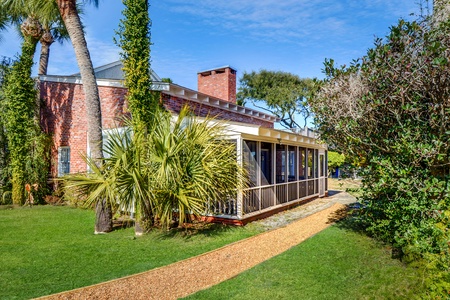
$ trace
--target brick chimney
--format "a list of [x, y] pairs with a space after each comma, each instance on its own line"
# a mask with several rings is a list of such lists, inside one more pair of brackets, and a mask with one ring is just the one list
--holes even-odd
[[219, 98], [232, 103], [236, 103], [236, 70], [228, 66], [224, 67], [198, 72], [198, 92], [206, 94], [215, 97]]

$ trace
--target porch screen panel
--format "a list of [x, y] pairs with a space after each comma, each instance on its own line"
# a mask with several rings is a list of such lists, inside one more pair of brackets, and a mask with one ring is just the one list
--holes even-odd
[[268, 185], [273, 183], [273, 178], [272, 163], [273, 159], [272, 150], [272, 144], [270, 143], [261, 142], [261, 161], [260, 165], [261, 169], [261, 185]]
[[307, 196], [307, 182], [306, 180], [304, 181], [299, 182], [299, 198], [303, 198]]
[[306, 149], [301, 147], [299, 147], [299, 157], [298, 161], [299, 165], [298, 179], [300, 180], [304, 180], [306, 177]]
[[314, 192], [317, 193], [319, 192], [319, 181], [317, 178], [319, 178], [319, 158], [318, 151], [316, 148], [314, 151], [314, 178], [316, 178], [316, 179], [314, 182]]
[[262, 187], [261, 190], [261, 209], [264, 209], [273, 206], [274, 204], [275, 195], [274, 194], [274, 188], [273, 186], [269, 186], [267, 187]]
[[279, 204], [286, 203], [288, 199], [287, 198], [287, 184], [279, 184], [281, 185], [276, 185], [276, 192], [277, 204]]
[[308, 179], [310, 179], [314, 178], [314, 173], [315, 175], [314, 168], [314, 160], [315, 162], [314, 155], [314, 150], [312, 149], [307, 149], [308, 156], [307, 154], [308, 166], [307, 171]]
[[296, 182], [291, 182], [289, 183], [288, 184], [288, 201], [292, 201], [298, 199], [297, 195], [298, 189], [298, 183]]
[[284, 145], [277, 144], [276, 147], [276, 183], [282, 183], [286, 182], [286, 146]]
[[320, 155], [320, 177], [326, 176], [325, 175], [325, 164], [324, 155]]
[[243, 157], [244, 167], [246, 168], [248, 175], [250, 186], [257, 186], [258, 184], [258, 180], [257, 175], [259, 167], [258, 166], [256, 158], [257, 158], [257, 143], [256, 141], [252, 141], [244, 140], [243, 145]]
[[259, 198], [259, 189], [250, 189], [252, 190], [248, 190], [243, 193], [243, 212], [245, 213], [249, 213], [257, 211], [261, 208], [259, 208], [260, 203]]
[[296, 181], [297, 160], [296, 146], [288, 146], [288, 166], [287, 170], [288, 174], [288, 180], [289, 182], [294, 181]]

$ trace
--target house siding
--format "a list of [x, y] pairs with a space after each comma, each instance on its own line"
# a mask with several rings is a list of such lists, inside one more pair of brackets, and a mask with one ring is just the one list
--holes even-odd
[[[51, 176], [56, 177], [58, 173], [58, 147], [70, 147], [70, 173], [85, 172], [87, 167], [82, 157], [87, 152], [87, 125], [85, 99], [85, 95], [81, 84], [47, 81], [40, 81], [40, 94], [43, 104], [41, 111], [41, 123], [45, 132], [52, 135], [53, 141], [51, 157]], [[193, 111], [195, 115], [202, 117], [213, 116], [219, 119], [258, 125], [267, 128], [273, 128], [273, 122], [256, 118], [251, 116], [214, 106], [170, 95], [162, 92], [161, 99], [165, 108], [177, 114], [184, 105], [188, 105]], [[102, 118], [102, 129], [110, 129], [120, 125], [120, 117], [127, 113], [126, 97], [127, 89], [122, 87], [99, 86], [99, 95], [101, 100]]]
[[[78, 84], [54, 82], [46, 82], [44, 81], [40, 83], [40, 95], [44, 105], [41, 110], [41, 123], [45, 132], [52, 135], [53, 143], [52, 147], [51, 176], [57, 176], [57, 170], [58, 148], [64, 146], [70, 146], [70, 167], [71, 173], [83, 172], [86, 171], [86, 165], [81, 156], [87, 152], [87, 123], [84, 91], [82, 85]], [[99, 95], [101, 100], [102, 118], [102, 127], [105, 129], [116, 127], [119, 122], [118, 118], [126, 113], [125, 97], [127, 90], [124, 88], [119, 88], [103, 87], [99, 86]]]

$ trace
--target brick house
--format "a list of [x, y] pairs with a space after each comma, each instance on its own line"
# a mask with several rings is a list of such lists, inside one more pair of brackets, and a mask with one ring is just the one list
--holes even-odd
[[[198, 92], [172, 83], [162, 82], [158, 75], [152, 71], [152, 89], [161, 91], [161, 100], [164, 106], [176, 115], [184, 105], [188, 105], [197, 116], [202, 117], [209, 115], [225, 121], [230, 132], [228, 138], [236, 141], [238, 158], [248, 169], [252, 186], [240, 193], [226, 204], [211, 208], [211, 217], [228, 223], [243, 223], [262, 216], [273, 213], [315, 198], [324, 196], [327, 192], [327, 147], [318, 142], [314, 133], [307, 130], [300, 133], [274, 129], [277, 118], [269, 114], [236, 104], [236, 71], [229, 66], [198, 72]], [[40, 95], [44, 104], [41, 112], [43, 129], [53, 137], [51, 172], [53, 178], [69, 173], [84, 172], [88, 169], [82, 158], [82, 154], [88, 153], [86, 112], [82, 83], [79, 73], [68, 76], [58, 76], [50, 75], [40, 76]], [[123, 84], [122, 62], [115, 62], [95, 69], [101, 102], [103, 131], [116, 127], [118, 118], [127, 112], [125, 98], [127, 91]]]

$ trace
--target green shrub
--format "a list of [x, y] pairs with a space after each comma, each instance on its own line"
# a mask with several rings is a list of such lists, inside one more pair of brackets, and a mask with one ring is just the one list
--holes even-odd
[[12, 195], [11, 191], [6, 191], [4, 192], [3, 193], [1, 199], [1, 204], [3, 205], [7, 205], [12, 204]]
[[322, 138], [342, 151], [347, 155], [358, 159], [364, 167], [362, 197], [363, 207], [357, 219], [369, 234], [392, 245], [395, 252], [406, 262], [424, 267], [430, 292], [422, 297], [445, 299], [449, 295], [450, 225], [449, 217], [450, 211], [450, 158], [449, 154], [450, 144], [449, 134], [450, 130], [450, 54], [450, 20], [437, 24], [424, 19], [412, 22], [400, 20], [397, 25], [391, 27], [389, 35], [384, 39], [376, 39], [375, 46], [367, 51], [367, 55], [347, 66], [336, 68], [332, 60], [325, 61], [325, 69], [328, 76], [317, 98], [312, 104], [319, 124]]

